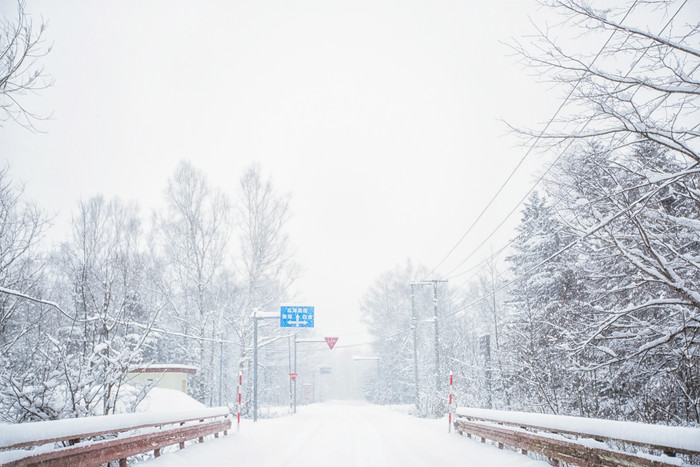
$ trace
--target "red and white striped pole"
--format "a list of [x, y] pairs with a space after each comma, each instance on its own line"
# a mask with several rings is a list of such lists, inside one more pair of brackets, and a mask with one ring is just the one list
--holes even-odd
[[241, 403], [241, 397], [242, 375], [242, 371], [239, 370], [238, 387], [238, 397], [237, 418], [237, 432], [241, 431], [240, 430], [240, 425]]
[[448, 420], [449, 424], [448, 433], [451, 433], [452, 429], [452, 414], [453, 392], [453, 374], [451, 370], [450, 373], [449, 378], [450, 390], [448, 408]]

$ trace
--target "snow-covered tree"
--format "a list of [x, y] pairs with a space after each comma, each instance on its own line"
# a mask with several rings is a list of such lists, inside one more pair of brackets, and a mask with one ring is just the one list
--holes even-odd
[[193, 386], [194, 398], [212, 405], [216, 386], [214, 382], [214, 360], [219, 347], [213, 341], [222, 338], [222, 315], [227, 305], [216, 299], [224, 270], [228, 244], [231, 234], [231, 210], [230, 203], [222, 192], [211, 187], [205, 175], [188, 163], [181, 162], [168, 182], [166, 193], [167, 206], [164, 212], [157, 216], [157, 226], [161, 248], [160, 252], [164, 258], [166, 271], [164, 290], [169, 300], [166, 316], [167, 329], [182, 335], [164, 340], [162, 344], [168, 346], [169, 358], [200, 367]]
[[135, 326], [134, 321], [148, 323], [148, 312], [144, 310], [142, 301], [144, 273], [140, 243], [141, 233], [140, 220], [136, 206], [123, 203], [117, 199], [106, 201], [101, 195], [80, 203], [74, 219], [71, 239], [63, 243], [55, 261], [56, 294], [59, 302], [70, 303], [73, 316], [72, 320], [60, 319], [61, 325], [52, 330], [48, 336], [53, 345], [51, 362], [64, 373], [67, 393], [71, 412], [76, 414], [95, 413], [109, 414], [114, 412], [120, 389], [132, 364], [140, 359], [139, 354], [148, 330]]
[[[416, 403], [416, 383], [418, 387], [419, 410], [422, 415], [439, 416], [444, 411], [448, 375], [453, 363], [460, 336], [455, 334], [451, 316], [459, 303], [456, 294], [445, 284], [438, 284], [438, 318], [440, 323], [437, 349], [440, 353], [440, 366], [436, 369], [435, 346], [434, 298], [432, 284], [423, 282], [428, 270], [421, 266], [416, 267], [409, 260], [405, 265], [401, 265], [377, 278], [361, 299], [360, 310], [370, 332], [378, 339], [373, 345], [373, 349], [380, 358], [381, 372], [391, 379], [394, 400], [406, 403]], [[416, 341], [418, 376], [417, 384], [415, 378], [413, 346], [414, 332]], [[373, 400], [385, 400], [371, 393]]]
[[653, 143], [641, 142], [628, 151], [609, 151], [595, 145], [570, 154], [560, 166], [552, 190], [567, 207], [561, 214], [570, 232], [585, 239], [581, 269], [588, 282], [588, 296], [578, 317], [581, 327], [572, 351], [576, 353], [591, 353], [582, 367], [591, 371], [605, 367], [616, 367], [618, 377], [608, 383], [617, 405], [609, 409], [613, 414], [630, 411], [629, 406], [646, 400], [644, 407], [636, 407], [633, 413], [642, 418], [668, 421], [699, 420], [698, 399], [700, 376], [697, 371], [700, 319], [700, 265], [697, 260], [700, 250], [700, 172], [682, 156]]
[[529, 67], [539, 73], [541, 77], [561, 84], [562, 91], [569, 95], [568, 104], [542, 135], [537, 131], [525, 131], [539, 140], [562, 146], [576, 140], [593, 141], [611, 149], [620, 148], [638, 141], [646, 141], [667, 149], [695, 163], [699, 162], [697, 117], [698, 99], [700, 95], [700, 52], [697, 47], [700, 30], [692, 2], [679, 0], [637, 1], [629, 0], [615, 6], [603, 1], [595, 2], [579, 0], [544, 0], [548, 13], [559, 13], [558, 21], [541, 26], [528, 45], [515, 45]]
[[43, 286], [45, 257], [38, 249], [38, 244], [47, 225], [40, 210], [25, 199], [22, 189], [11, 179], [8, 168], [0, 169], [0, 286], [2, 290], [0, 294], [0, 417], [6, 421], [49, 418], [54, 415], [34, 406], [45, 406], [44, 393], [36, 384], [37, 377], [47, 377], [42, 370], [33, 364], [42, 340], [42, 324], [55, 319], [55, 311], [46, 306], [19, 296], [13, 292], [32, 297], [42, 297], [47, 287]]
[[[299, 274], [293, 258], [290, 242], [286, 232], [286, 226], [290, 216], [288, 196], [278, 193], [270, 179], [264, 179], [260, 166], [251, 166], [245, 170], [240, 179], [239, 199], [236, 206], [237, 216], [237, 225], [240, 229], [240, 254], [235, 264], [245, 282], [241, 286], [241, 295], [234, 312], [227, 315], [226, 319], [240, 344], [240, 355], [238, 369], [248, 375], [252, 373], [253, 310], [275, 311], [287, 296], [287, 290]], [[277, 340], [281, 332], [278, 328], [275, 332], [268, 332], [259, 342], [260, 347]], [[246, 384], [244, 390], [247, 396], [246, 400], [251, 400], [252, 384]]]
[[509, 384], [513, 393], [512, 400], [517, 408], [556, 413], [568, 412], [567, 396], [571, 393], [568, 380], [573, 377], [567, 354], [562, 351], [564, 343], [569, 337], [568, 323], [574, 313], [579, 291], [575, 270], [576, 258], [570, 253], [549, 259], [575, 237], [564, 232], [547, 200], [534, 192], [525, 203], [522, 214], [522, 219], [512, 246], [512, 253], [506, 258], [516, 281], [510, 289], [508, 303], [510, 310], [507, 318], [505, 344], [508, 350]]

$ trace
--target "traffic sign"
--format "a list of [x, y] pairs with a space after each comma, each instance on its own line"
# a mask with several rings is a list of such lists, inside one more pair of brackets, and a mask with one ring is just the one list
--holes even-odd
[[297, 377], [297, 373], [289, 373], [289, 375], [292, 381], [295, 381]]
[[338, 337], [325, 337], [325, 341], [326, 341], [328, 345], [331, 350], [333, 349], [337, 341], [338, 341]]
[[280, 323], [280, 327], [314, 327], [314, 306], [281, 306]]

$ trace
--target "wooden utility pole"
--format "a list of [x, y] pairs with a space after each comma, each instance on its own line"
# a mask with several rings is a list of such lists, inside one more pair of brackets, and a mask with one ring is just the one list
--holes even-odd
[[416, 332], [418, 321], [416, 315], [414, 296], [414, 286], [419, 285], [433, 285], [433, 308], [434, 314], [433, 318], [434, 326], [434, 332], [435, 378], [435, 385], [436, 397], [439, 398], [441, 391], [440, 365], [439, 348], [439, 331], [438, 308], [437, 287], [438, 283], [445, 283], [449, 281], [434, 279], [410, 283], [411, 287], [412, 313], [414, 341], [414, 367], [416, 387], [416, 405], [419, 411], [418, 378]]
[[439, 351], [439, 331], [438, 308], [437, 287], [438, 283], [445, 283], [449, 281], [445, 280], [427, 280], [423, 283], [432, 283], [433, 287], [434, 323], [434, 332], [435, 372], [435, 383], [436, 397], [439, 397], [441, 392], [440, 364]]

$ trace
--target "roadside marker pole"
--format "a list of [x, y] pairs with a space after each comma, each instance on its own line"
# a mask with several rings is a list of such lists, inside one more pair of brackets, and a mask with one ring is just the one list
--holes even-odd
[[240, 424], [241, 402], [241, 397], [242, 375], [242, 371], [239, 370], [238, 387], [238, 397], [237, 418], [237, 432], [240, 432]]
[[448, 421], [449, 425], [448, 429], [448, 433], [451, 433], [452, 429], [452, 413], [453, 391], [453, 374], [451, 370], [450, 372], [449, 379], [450, 391], [449, 395], [448, 412]]
[[392, 387], [391, 382], [388, 383], [389, 395], [389, 408], [391, 412], [392, 400]]

